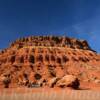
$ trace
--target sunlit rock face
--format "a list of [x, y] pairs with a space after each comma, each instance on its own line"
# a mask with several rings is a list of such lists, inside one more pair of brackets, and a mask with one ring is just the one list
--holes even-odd
[[90, 48], [87, 42], [88, 41], [83, 40], [79, 40], [74, 38], [63, 37], [51, 36], [30, 36], [32, 37], [22, 38], [21, 38], [12, 43], [11, 42], [11, 47], [23, 48], [25, 46], [38, 46], [53, 47], [64, 47], [75, 48], [79, 49], [90, 50]]
[[48, 36], [31, 36], [29, 37], [21, 38], [17, 40], [10, 44], [9, 48], [0, 51], [0, 79], [1, 87], [3, 87], [2, 77], [6, 78], [8, 77], [4, 76], [6, 74], [7, 76], [9, 72], [9, 80], [11, 80], [11, 82], [9, 82], [9, 87], [14, 87], [25, 86], [29, 87], [36, 86], [43, 86], [47, 85], [48, 81], [54, 78], [61, 78], [67, 75], [72, 75], [78, 78], [79, 81], [84, 82], [92, 82], [96, 83], [99, 82], [100, 78], [100, 55], [93, 51], [85, 40], [80, 40], [73, 38], [64, 37]]

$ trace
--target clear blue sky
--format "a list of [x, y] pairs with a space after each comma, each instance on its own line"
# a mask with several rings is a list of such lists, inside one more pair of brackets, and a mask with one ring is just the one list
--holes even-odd
[[73, 37], [80, 38], [88, 40], [89, 43], [92, 48], [99, 52], [100, 52], [100, 8], [100, 0], [0, 0], [0, 47], [1, 49], [7, 47], [9, 43], [17, 38], [25, 36], [34, 35], [65, 35]]

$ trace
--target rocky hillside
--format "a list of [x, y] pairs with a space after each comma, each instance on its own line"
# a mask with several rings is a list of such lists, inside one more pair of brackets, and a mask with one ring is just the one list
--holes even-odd
[[45, 83], [46, 86], [50, 80], [54, 78], [61, 78], [67, 75], [72, 75], [77, 77], [80, 82], [86, 82], [98, 84], [100, 83], [100, 55], [95, 52], [95, 51], [91, 49], [86, 40], [80, 40], [73, 38], [64, 37], [48, 36], [30, 36], [32, 37], [22, 38], [21, 38], [17, 40], [10, 44], [9, 48], [5, 49], [0, 52], [0, 87], [4, 87], [5, 84], [10, 84], [10, 87], [29, 86], [30, 83], [39, 84], [41, 81]]

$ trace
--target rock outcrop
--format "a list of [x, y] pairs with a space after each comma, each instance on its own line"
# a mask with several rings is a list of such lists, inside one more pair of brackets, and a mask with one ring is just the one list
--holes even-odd
[[[28, 87], [30, 83], [30, 86], [36, 86], [31, 84], [39, 84], [41, 83], [45, 84], [40, 86], [44, 86], [48, 84], [49, 80], [50, 79], [60, 78], [60, 79], [64, 76], [68, 75], [72, 75], [76, 77], [77, 77], [80, 82], [86, 81], [89, 82], [93, 82], [96, 84], [95, 80], [100, 80], [100, 55], [93, 51], [85, 40], [80, 40], [72, 38], [65, 37], [47, 36], [30, 36], [32, 37], [22, 38], [21, 38], [12, 43], [11, 44], [9, 48], [2, 50], [1, 49], [0, 56], [0, 86], [3, 87], [3, 82], [1, 79], [2, 75], [7, 72], [9, 71], [10, 77], [9, 86], [12, 87], [26, 86]], [[55, 80], [54, 81], [50, 83], [50, 87], [53, 87], [55, 83]]]
[[53, 36], [30, 36], [32, 37], [22, 38], [21, 38], [12, 43], [11, 42], [11, 47], [20, 48], [22, 48], [26, 46], [42, 46], [49, 47], [47, 46], [52, 47], [56, 47], [54, 46], [59, 47], [64, 47], [75, 48], [79, 49], [90, 50], [91, 49], [88, 44], [87, 41], [83, 40], [79, 40], [74, 38], [63, 37]]
[[57, 81], [56, 85], [59, 87], [71, 87], [75, 89], [78, 89], [80, 84], [80, 83], [77, 77], [72, 75], [67, 75], [63, 77], [58, 81]]

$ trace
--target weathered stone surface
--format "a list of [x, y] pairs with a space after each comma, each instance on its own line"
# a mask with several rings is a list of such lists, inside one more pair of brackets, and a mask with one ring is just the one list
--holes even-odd
[[75, 89], [78, 89], [80, 84], [78, 78], [75, 76], [71, 75], [67, 75], [63, 77], [58, 81], [57, 81], [56, 85], [59, 87], [71, 87]]
[[38, 37], [34, 36], [30, 36], [32, 37], [21, 38], [17, 40], [11, 44], [11, 47], [15, 47], [16, 45], [17, 49], [23, 48], [25, 46], [56, 46], [65, 47], [66, 46], [72, 48], [76, 48], [80, 49], [89, 50], [91, 49], [88, 44], [87, 41], [83, 40], [79, 40], [72, 38], [64, 37], [50, 36], [36, 36]]
[[2, 83], [4, 88], [9, 88], [9, 84], [11, 83], [11, 79], [10, 74], [6, 73], [5, 73], [4, 74], [0, 76], [0, 80]]
[[59, 79], [58, 77], [53, 77], [55, 78], [49, 79], [48, 84], [49, 87], [53, 88], [55, 84], [56, 84]]
[[[58, 77], [62, 79], [62, 77], [67, 75], [68, 74], [75, 76], [77, 76], [77, 77], [81, 82], [87, 80], [91, 80], [88, 82], [93, 82], [96, 84], [100, 82], [92, 80], [93, 77], [96, 77], [96, 80], [100, 80], [100, 55], [95, 52], [92, 50], [91, 49], [88, 44], [85, 40], [80, 40], [72, 38], [65, 37], [43, 36], [30, 36], [32, 37], [21, 38], [17, 40], [10, 45], [10, 47], [0, 51], [0, 76], [8, 71], [10, 72], [11, 77], [11, 85], [16, 84], [16, 88], [18, 86], [27, 86], [30, 84], [44, 84], [44, 86], [47, 85], [47, 81], [51, 80], [50, 87], [56, 86], [56, 82], [55, 84], [56, 79], [54, 78]], [[72, 84], [70, 84], [71, 86], [72, 88]], [[44, 82], [42, 81], [45, 80]]]

